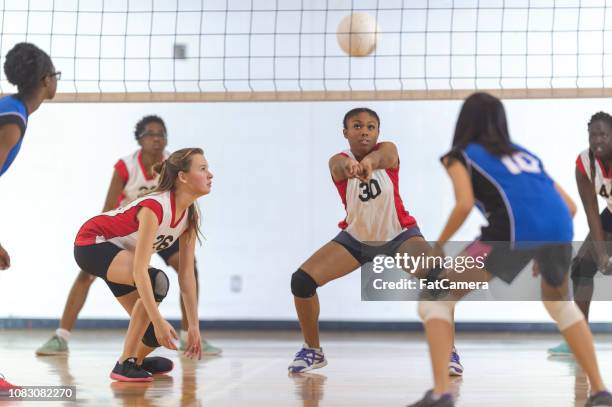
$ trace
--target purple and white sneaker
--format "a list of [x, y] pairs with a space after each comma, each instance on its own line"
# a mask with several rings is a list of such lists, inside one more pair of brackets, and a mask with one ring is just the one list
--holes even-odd
[[612, 406], [612, 394], [605, 390], [598, 393], [591, 395], [587, 401], [584, 407], [597, 407]]
[[457, 352], [455, 347], [453, 346], [448, 367], [450, 376], [462, 376], [464, 370], [462, 365], [460, 361], [460, 358]]
[[288, 369], [290, 373], [300, 373], [323, 367], [327, 365], [327, 361], [325, 358], [322, 348], [311, 348], [304, 344], [301, 350], [297, 352], [293, 361], [289, 366]]

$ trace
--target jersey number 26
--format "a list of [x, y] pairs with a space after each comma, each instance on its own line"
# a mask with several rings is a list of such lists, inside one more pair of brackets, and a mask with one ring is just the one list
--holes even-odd
[[173, 236], [171, 235], [161, 235], [157, 236], [156, 240], [153, 245], [153, 248], [157, 251], [163, 250], [167, 248], [172, 244], [173, 240]]

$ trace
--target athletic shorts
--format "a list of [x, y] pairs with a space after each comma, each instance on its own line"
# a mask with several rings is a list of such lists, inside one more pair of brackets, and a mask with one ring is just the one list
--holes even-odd
[[[108, 281], [107, 276], [108, 269], [114, 258], [122, 249], [111, 243], [106, 242], [87, 246], [75, 246], [74, 253], [76, 262], [83, 271], [87, 272], [103, 279], [116, 297], [125, 295], [135, 290], [135, 286], [119, 284]], [[168, 266], [170, 257], [179, 251], [179, 241], [177, 240], [169, 247], [156, 253], [164, 260]]]
[[381, 255], [394, 256], [398, 251], [403, 242], [416, 236], [423, 237], [417, 225], [403, 231], [391, 241], [379, 246], [368, 245], [356, 239], [347, 232], [343, 230], [331, 241], [333, 241], [341, 245], [362, 265], [372, 261], [376, 256]]
[[[574, 282], [580, 285], [581, 283], [592, 284], [593, 278], [598, 271], [597, 264], [592, 258], [588, 250], [585, 255], [578, 255], [573, 259], [571, 269], [571, 276]], [[604, 208], [600, 215], [601, 224], [605, 233], [612, 233], [612, 214], [608, 208]], [[612, 242], [609, 241], [605, 243], [609, 253], [610, 253], [612, 248]], [[592, 247], [594, 244], [590, 243]], [[585, 248], [581, 248], [582, 251]]]
[[612, 214], [608, 208], [604, 208], [600, 215], [600, 217], [602, 225], [604, 232], [611, 233], [612, 233]]
[[169, 261], [170, 257], [179, 251], [179, 240], [176, 240], [171, 246], [156, 253], [164, 260], [164, 261], [166, 265], [170, 266]]
[[484, 267], [486, 271], [510, 284], [514, 279], [527, 265], [532, 260], [537, 260], [541, 276], [550, 286], [557, 287], [563, 283], [565, 276], [569, 271], [572, 253], [572, 246], [570, 242], [554, 244], [550, 244], [528, 249], [512, 249], [509, 242], [488, 242], [476, 240], [467, 247], [465, 252], [472, 257], [485, 256]]
[[122, 249], [112, 243], [106, 242], [85, 246], [74, 246], [74, 257], [79, 267], [84, 271], [95, 276], [102, 278], [106, 283], [115, 297], [119, 297], [130, 293], [137, 288], [131, 285], [118, 284], [110, 281], [107, 278], [108, 269], [114, 258]]

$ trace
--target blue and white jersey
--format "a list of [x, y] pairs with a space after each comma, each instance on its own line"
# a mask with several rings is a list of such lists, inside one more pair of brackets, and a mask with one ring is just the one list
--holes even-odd
[[20, 149], [26, 129], [28, 117], [26, 106], [16, 95], [11, 95], [0, 98], [0, 126], [13, 123], [18, 125], [21, 131], [20, 139], [10, 150], [6, 160], [0, 169], [0, 177], [9, 168], [15, 159]]
[[561, 242], [571, 241], [573, 236], [572, 218], [568, 207], [555, 188], [553, 180], [547, 175], [539, 158], [519, 145], [512, 144], [516, 150], [513, 154], [499, 157], [490, 153], [480, 144], [472, 143], [463, 149], [454, 149], [442, 158], [457, 159], [466, 166], [470, 175], [477, 205], [488, 220], [488, 225], [482, 228], [481, 240], [490, 241], [527, 242]]

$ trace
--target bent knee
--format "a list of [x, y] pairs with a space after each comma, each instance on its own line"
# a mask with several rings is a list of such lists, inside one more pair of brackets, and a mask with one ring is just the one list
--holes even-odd
[[300, 298], [309, 298], [314, 296], [319, 285], [316, 282], [310, 275], [300, 268], [292, 274], [291, 283], [291, 290], [294, 296]]
[[78, 275], [77, 278], [77, 282], [81, 283], [82, 284], [91, 285], [96, 278], [96, 276], [94, 275], [81, 270]]

